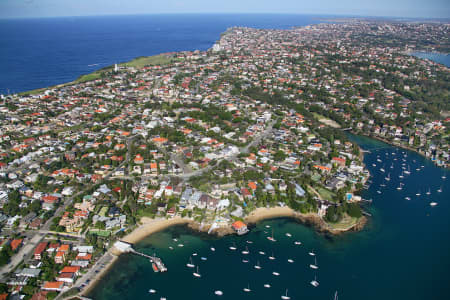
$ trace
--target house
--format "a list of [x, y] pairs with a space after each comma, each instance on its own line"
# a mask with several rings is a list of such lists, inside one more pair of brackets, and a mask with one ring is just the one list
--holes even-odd
[[23, 243], [23, 239], [16, 239], [12, 240], [10, 244], [12, 251], [16, 251], [22, 244]]
[[68, 283], [71, 284], [73, 283], [76, 277], [75, 273], [60, 273], [56, 279], [57, 281], [62, 282]]
[[15, 275], [18, 277], [22, 276], [36, 278], [40, 275], [41, 271], [41, 269], [35, 268], [24, 268], [20, 270], [15, 272]]
[[232, 224], [232, 228], [236, 231], [238, 235], [242, 235], [247, 233], [248, 231], [247, 225], [241, 221], [237, 221]]
[[65, 260], [65, 252], [61, 251], [58, 251], [55, 256], [55, 263], [59, 264], [63, 264]]
[[59, 272], [62, 273], [74, 273], [75, 275], [79, 275], [80, 267], [78, 266], [66, 266]]
[[42, 288], [43, 290], [50, 291], [61, 291], [64, 285], [64, 282], [60, 281], [57, 281], [53, 282], [45, 282], [43, 287]]
[[39, 260], [40, 260], [43, 252], [47, 247], [48, 243], [46, 242], [42, 242], [38, 244], [39, 245], [35, 248], [34, 255], [34, 259]]

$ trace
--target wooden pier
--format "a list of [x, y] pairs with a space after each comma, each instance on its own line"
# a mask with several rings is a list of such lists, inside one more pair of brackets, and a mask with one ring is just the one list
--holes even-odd
[[156, 255], [151, 256], [144, 253], [139, 252], [133, 249], [132, 249], [128, 252], [135, 254], [149, 259], [150, 261], [156, 265], [160, 273], [161, 272], [166, 272], [167, 270], [167, 269], [161, 259], [155, 256]]

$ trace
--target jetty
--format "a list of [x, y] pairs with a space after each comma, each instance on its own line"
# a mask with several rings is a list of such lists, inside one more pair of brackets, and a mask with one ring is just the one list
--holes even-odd
[[153, 256], [145, 254], [146, 253], [139, 252], [133, 249], [131, 244], [122, 241], [118, 241], [114, 243], [114, 248], [121, 253], [130, 253], [144, 257], [148, 259], [152, 264], [153, 268], [155, 272], [166, 272], [167, 270], [166, 266], [164, 264], [161, 259], [154, 254]]

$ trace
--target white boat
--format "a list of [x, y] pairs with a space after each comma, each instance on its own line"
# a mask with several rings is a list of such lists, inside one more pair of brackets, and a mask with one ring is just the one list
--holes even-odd
[[390, 181], [390, 174], [389, 172], [387, 177], [385, 177], [386, 182], [387, 181]]
[[165, 297], [161, 297], [160, 300], [167, 300], [167, 298]]
[[246, 243], [251, 244], [254, 242], [247, 240]]
[[173, 238], [173, 241], [177, 242], [178, 240], [179, 239]]
[[380, 184], [381, 187], [386, 187], [386, 184]]
[[399, 176], [399, 178], [404, 178], [403, 174], [403, 170], [402, 172]]
[[409, 197], [405, 197], [406, 200], [411, 200], [411, 198]]
[[261, 267], [259, 263], [259, 260], [256, 265], [253, 267], [256, 269], [261, 269]]
[[209, 249], [214, 252], [216, 250], [214, 249], [216, 248], [212, 247]]
[[376, 167], [376, 164], [374, 163], [371, 165], [374, 167]]
[[261, 255], [265, 255], [265, 252], [263, 251], [259, 251], [260, 256]]
[[441, 187], [436, 191], [439, 193], [443, 192], [442, 191], [442, 187]]
[[310, 268], [314, 269], [318, 269], [318, 267], [316, 258], [315, 256], [315, 260], [314, 264], [310, 264]]
[[378, 158], [377, 157], [377, 162], [382, 162], [382, 160]]
[[197, 268], [196, 272], [193, 273], [194, 276], [199, 278], [200, 276], [201, 278], [200, 272], [199, 274], [198, 265]]
[[208, 259], [205, 257], [201, 257], [201, 260], [206, 261]]
[[229, 249], [235, 251], [237, 249], [235, 243], [233, 243], [233, 245], [229, 247]]
[[397, 187], [397, 190], [402, 190], [403, 183], [400, 183], [399, 187]]
[[284, 234], [288, 237], [292, 237], [293, 236], [289, 233]]
[[315, 256], [316, 255], [313, 250], [308, 253], [310, 256]]
[[444, 175], [440, 177], [443, 179], [446, 179], [446, 176]]
[[431, 194], [430, 187], [426, 193], [428, 195], [430, 195]]
[[432, 202], [431, 201], [430, 206], [435, 206], [439, 204], [436, 202]]
[[416, 196], [420, 196], [421, 194], [419, 190], [416, 194]]
[[420, 168], [416, 168], [416, 171], [420, 171]]
[[338, 292], [336, 291], [334, 296], [334, 300], [338, 300]]
[[380, 194], [381, 194], [381, 191], [377, 190], [377, 193]]
[[264, 284], [265, 289], [266, 288], [270, 288], [272, 286], [269, 284]]
[[171, 246], [169, 246], [169, 249], [171, 250], [175, 249]]
[[248, 263], [249, 261], [250, 260], [243, 259], [242, 262], [244, 263]]
[[272, 275], [278, 276], [281, 274], [275, 271], [271, 273], [274, 274]]
[[246, 249], [241, 252], [241, 253], [245, 255], [249, 254], [249, 251], [247, 246], [246, 245]]
[[154, 289], [149, 289], [148, 293], [154, 294], [155, 292], [156, 294], [156, 290]]
[[269, 225], [265, 225], [266, 228], [270, 228], [270, 226]]
[[294, 244], [297, 245], [301, 245], [301, 242], [299, 241], [295, 241]]
[[191, 254], [194, 256], [195, 256], [199, 255], [196, 253]]
[[315, 275], [315, 279], [310, 282], [312, 286], [313, 285], [315, 287], [319, 286], [319, 281], [318, 283], [317, 279]]
[[243, 291], [246, 292], [250, 292], [251, 290], [249, 285], [248, 283], [248, 287], [244, 288]]
[[217, 290], [213, 293], [215, 293], [215, 295], [222, 296], [223, 294], [223, 292], [219, 290]]
[[390, 167], [392, 170], [394, 167], [392, 163]]
[[281, 299], [286, 300], [290, 300], [290, 297], [288, 295], [288, 290], [286, 289], [285, 295], [283, 295], [282, 294]]
[[272, 251], [272, 255], [268, 257], [270, 260], [275, 260], [275, 258], [273, 253]]
[[178, 244], [178, 247], [184, 247], [184, 245], [182, 244]]
[[385, 169], [384, 168], [380, 168], [380, 171], [384, 173], [385, 171]]
[[410, 167], [408, 164], [408, 170], [405, 170], [404, 173], [408, 175], [410, 174]]
[[289, 258], [287, 261], [290, 263], [293, 263], [294, 261], [294, 260]]
[[273, 242], [277, 242], [276, 241], [273, 236], [273, 228], [272, 231], [272, 235], [266, 238], [269, 240]]
[[192, 257], [190, 257], [190, 259], [189, 263], [186, 264], [186, 266], [190, 268], [194, 268], [196, 266], [193, 264]]

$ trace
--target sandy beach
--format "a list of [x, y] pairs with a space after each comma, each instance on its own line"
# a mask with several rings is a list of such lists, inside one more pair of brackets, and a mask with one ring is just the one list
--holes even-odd
[[170, 219], [151, 219], [146, 217], [142, 217], [140, 221], [141, 225], [123, 238], [122, 240], [129, 243], [133, 244], [156, 232], [160, 231], [167, 228], [171, 226], [183, 224], [188, 224], [193, 222], [192, 220], [179, 217], [175, 217]]

